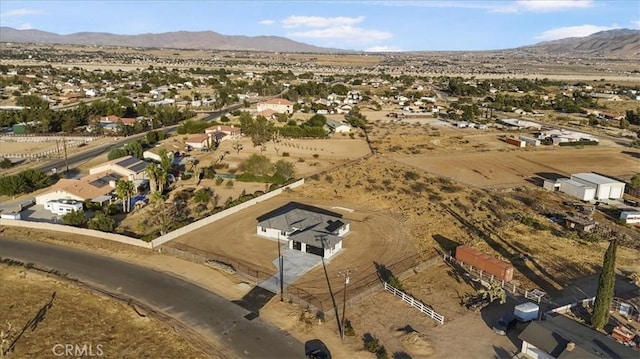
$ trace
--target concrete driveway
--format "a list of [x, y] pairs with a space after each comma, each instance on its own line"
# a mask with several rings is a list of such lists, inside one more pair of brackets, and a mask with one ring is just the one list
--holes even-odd
[[[316, 255], [301, 252], [301, 251], [289, 249], [283, 246], [281, 252], [284, 258], [283, 271], [284, 283], [284, 287], [293, 283], [316, 266], [321, 263], [322, 258]], [[278, 293], [280, 290], [280, 273], [279, 271], [268, 279], [257, 285], [274, 293]], [[279, 270], [279, 260], [277, 257], [273, 262], [275, 268]]]

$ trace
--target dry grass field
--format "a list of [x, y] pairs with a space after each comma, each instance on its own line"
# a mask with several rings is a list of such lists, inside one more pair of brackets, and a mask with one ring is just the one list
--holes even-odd
[[[195, 358], [212, 358], [191, 346], [187, 340], [174, 332], [164, 325], [148, 317], [140, 317], [131, 307], [66, 283], [30, 270], [0, 265], [0, 278], [2, 282], [2, 300], [0, 300], [0, 322], [4, 331], [8, 322], [12, 324], [12, 338], [16, 338], [23, 328], [27, 330], [17, 339], [13, 352], [9, 353], [8, 358], [46, 358], [55, 357], [54, 348], [57, 344], [90, 345], [95, 356], [99, 353], [98, 344], [105, 357], [168, 358], [182, 357]], [[43, 309], [45, 314], [34, 325], [29, 325]], [[52, 303], [46, 310], [47, 303]]]
[[478, 187], [511, 187], [523, 185], [538, 185], [538, 182], [531, 182], [545, 177], [550, 178], [557, 176], [569, 177], [571, 173], [586, 172], [599, 172], [625, 179], [630, 178], [637, 170], [640, 164], [635, 156], [640, 156], [640, 150], [623, 150], [616, 148], [554, 148], [549, 150], [529, 151], [514, 151], [502, 152], [498, 151], [462, 154], [448, 154], [405, 156], [390, 156], [395, 160], [415, 167], [430, 173], [450, 178], [461, 183]]

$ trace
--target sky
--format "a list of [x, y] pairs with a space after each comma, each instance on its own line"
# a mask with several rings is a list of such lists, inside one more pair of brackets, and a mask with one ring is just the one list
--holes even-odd
[[560, 38], [585, 36], [600, 31], [621, 28], [640, 29], [640, 0], [467, 0], [451, 1], [429, 0], [403, 1], [259, 1], [181, 1], [177, 0], [153, 1], [73, 1], [29, 1], [3, 0], [0, 9], [0, 25], [21, 29], [35, 29], [62, 34], [81, 32], [105, 32], [119, 34], [157, 33], [175, 31], [214, 31], [222, 34], [254, 36], [265, 35], [280, 36], [312, 45], [350, 50], [381, 51], [491, 50], [517, 47]]

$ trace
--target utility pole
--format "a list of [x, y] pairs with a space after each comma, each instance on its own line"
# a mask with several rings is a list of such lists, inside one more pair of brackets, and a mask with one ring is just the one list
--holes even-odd
[[283, 286], [284, 288], [283, 281], [283, 257], [281, 253], [280, 234], [279, 232], [277, 242], [278, 247], [279, 267], [279, 271], [280, 291], [280, 301], [283, 302]]
[[350, 280], [350, 275], [351, 273], [356, 271], [356, 269], [347, 269], [343, 270], [340, 270], [338, 273], [339, 275], [344, 277], [345, 279], [344, 283], [343, 304], [342, 316], [341, 321], [340, 330], [341, 340], [345, 339], [344, 338], [346, 319], [345, 321], [346, 310], [347, 286]]
[[68, 173], [69, 169], [68, 159], [67, 154], [67, 148], [66, 139], [64, 138], [61, 140], [63, 141], [63, 145], [65, 161], [66, 169], [65, 174]]

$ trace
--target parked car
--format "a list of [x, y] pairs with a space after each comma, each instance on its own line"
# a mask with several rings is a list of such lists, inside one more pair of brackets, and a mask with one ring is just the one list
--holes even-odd
[[511, 328], [515, 325], [517, 320], [516, 316], [512, 313], [508, 313], [504, 315], [495, 323], [495, 324], [492, 329], [493, 329], [496, 334], [502, 335], [506, 335], [506, 334], [510, 328]]
[[323, 342], [317, 339], [316, 339], [305, 342], [305, 351], [307, 359], [331, 359], [331, 355], [329, 350]]

